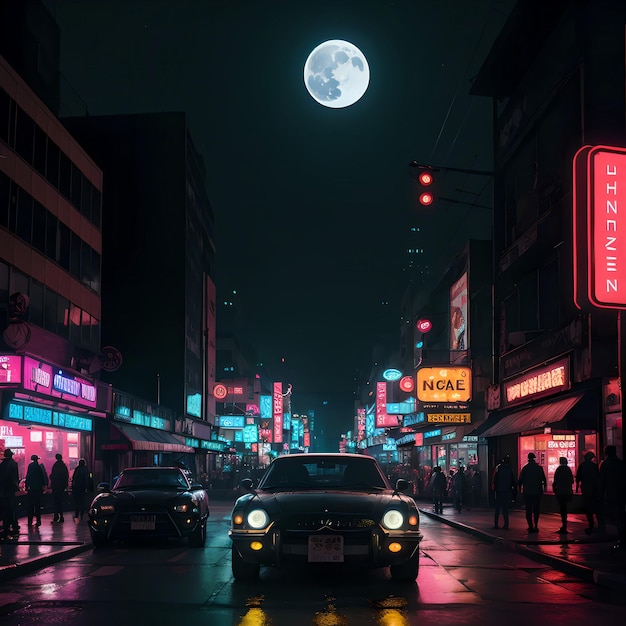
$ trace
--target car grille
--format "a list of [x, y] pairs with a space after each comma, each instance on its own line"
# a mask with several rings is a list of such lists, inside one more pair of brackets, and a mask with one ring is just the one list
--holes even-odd
[[295, 516], [287, 518], [281, 526], [283, 532], [304, 532], [308, 533], [315, 532], [321, 532], [325, 530], [338, 531], [350, 533], [357, 533], [365, 531], [367, 536], [371, 535], [371, 530], [378, 525], [373, 519], [367, 517], [350, 515], [341, 515], [315, 514], [317, 515]]

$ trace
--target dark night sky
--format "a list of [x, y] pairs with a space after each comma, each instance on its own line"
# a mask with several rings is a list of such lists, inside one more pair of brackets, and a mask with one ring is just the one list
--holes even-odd
[[[416, 209], [417, 186], [408, 173], [411, 160], [460, 168], [490, 169], [490, 100], [468, 96], [471, 82], [512, 6], [514, 0], [319, 0], [307, 3], [290, 0], [56, 0], [56, 17], [61, 29], [61, 69], [64, 81], [62, 115], [83, 115], [85, 103], [91, 115], [185, 110], [195, 145], [206, 161], [208, 195], [217, 215], [217, 285], [220, 292], [236, 289], [243, 308], [246, 334], [271, 372], [294, 385], [295, 411], [311, 408], [302, 404], [328, 398], [333, 432], [351, 428], [353, 380], [356, 369], [369, 370], [373, 345], [382, 338], [395, 348], [400, 326], [399, 299], [407, 279], [404, 237], [410, 224], [419, 223], [428, 240], [424, 251], [430, 265], [438, 265], [438, 253], [452, 240], [458, 249], [468, 235], [487, 237], [490, 228], [479, 210], [448, 203], [429, 213]], [[349, 40], [365, 52], [371, 71], [369, 90], [359, 102], [342, 110], [322, 107], [310, 97], [303, 83], [303, 65], [310, 51], [322, 41], [337, 38]], [[445, 195], [456, 197], [485, 181], [466, 180], [445, 184], [465, 190], [450, 189]]]

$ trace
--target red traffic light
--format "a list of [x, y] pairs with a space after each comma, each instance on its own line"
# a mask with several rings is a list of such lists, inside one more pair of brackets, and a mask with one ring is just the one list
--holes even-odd
[[425, 186], [427, 186], [433, 183], [434, 178], [431, 172], [426, 170], [424, 170], [419, 174], [418, 179], [421, 184]]
[[420, 204], [427, 206], [433, 203], [434, 198], [432, 194], [428, 192], [424, 192], [420, 194], [419, 199]]

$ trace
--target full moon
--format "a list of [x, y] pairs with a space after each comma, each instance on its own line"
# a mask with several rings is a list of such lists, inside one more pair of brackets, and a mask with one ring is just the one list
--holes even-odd
[[332, 108], [342, 108], [350, 106], [356, 102], [363, 96], [369, 85], [369, 66], [364, 54], [352, 43], [342, 40], [329, 40], [315, 47], [307, 58], [304, 68], [304, 83], [311, 97], [324, 106]]

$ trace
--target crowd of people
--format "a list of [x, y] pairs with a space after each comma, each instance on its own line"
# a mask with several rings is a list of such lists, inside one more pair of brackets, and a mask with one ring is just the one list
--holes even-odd
[[[53, 523], [64, 523], [64, 500], [67, 490], [71, 491], [74, 507], [74, 522], [78, 523], [83, 520], [86, 510], [88, 493], [92, 490], [91, 477], [87, 468], [85, 459], [80, 459], [70, 478], [70, 471], [61, 454], [57, 453], [49, 475], [38, 454], [31, 455], [31, 461], [28, 466], [25, 479], [26, 499], [26, 511], [29, 530], [34, 530], [41, 525], [42, 500], [45, 493], [51, 493], [53, 506]], [[20, 527], [18, 520], [19, 509], [17, 495], [20, 490], [18, 466], [14, 459], [12, 450], [8, 448], [3, 451], [3, 458], [0, 464], [0, 508], [2, 519], [2, 527], [0, 531], [0, 537], [8, 537], [19, 533]]]
[[[588, 451], [574, 473], [566, 457], [560, 457], [551, 485], [561, 519], [561, 527], [556, 531], [560, 534], [568, 533], [568, 513], [575, 494], [581, 493], [582, 508], [587, 520], [586, 534], [591, 534], [596, 529], [604, 533], [607, 518], [617, 525], [618, 537], [616, 548], [623, 549], [626, 545], [626, 464], [617, 455], [616, 446], [609, 445], [605, 448], [603, 461], [599, 465], [594, 452]], [[547, 489], [547, 480], [543, 467], [537, 463], [535, 452], [529, 452], [526, 461], [518, 475], [513, 469], [509, 455], [505, 455], [494, 469], [489, 486], [494, 508], [494, 528], [508, 529], [510, 508], [517, 503], [519, 495], [523, 504], [529, 533], [538, 533], [542, 506], [542, 499]], [[482, 499], [482, 475], [477, 467], [468, 471], [463, 467], [450, 470], [447, 477], [440, 466], [435, 466], [425, 478], [418, 469], [416, 495], [432, 499], [434, 513], [442, 514], [444, 501], [448, 501], [458, 512], [486, 504]]]

